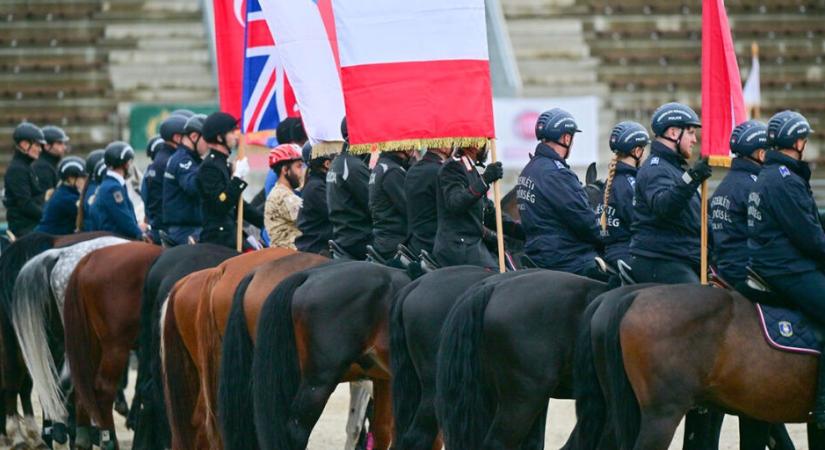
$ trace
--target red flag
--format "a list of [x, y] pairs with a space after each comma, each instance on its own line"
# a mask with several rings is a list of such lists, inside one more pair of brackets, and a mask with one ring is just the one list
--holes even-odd
[[731, 131], [734, 127], [747, 119], [743, 98], [741, 79], [732, 39], [729, 23], [723, 0], [703, 0], [702, 27], [702, 149], [701, 153], [703, 157], [709, 157], [712, 165], [730, 165], [729, 143]]
[[220, 103], [220, 110], [241, 118], [241, 109], [243, 82], [244, 54], [245, 26], [245, 0], [213, 0], [214, 33], [215, 37], [218, 74], [218, 80]]

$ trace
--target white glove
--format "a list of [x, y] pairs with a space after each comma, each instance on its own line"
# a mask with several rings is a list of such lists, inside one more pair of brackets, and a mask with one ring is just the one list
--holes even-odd
[[236, 177], [245, 180], [245, 177], [249, 174], [250, 170], [250, 166], [249, 165], [248, 160], [245, 156], [244, 158], [240, 159], [235, 162], [235, 166], [233, 174], [233, 177]]

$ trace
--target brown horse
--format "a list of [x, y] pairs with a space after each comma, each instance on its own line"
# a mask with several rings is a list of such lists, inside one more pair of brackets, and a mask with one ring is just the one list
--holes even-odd
[[217, 267], [196, 272], [182, 279], [173, 287], [161, 318], [162, 326], [164, 381], [172, 438], [173, 449], [221, 448], [215, 411], [222, 336], [229, 314], [235, 289], [248, 272], [266, 263], [294, 254], [294, 250], [279, 248], [270, 248], [230, 258]]
[[[602, 383], [621, 449], [654, 450], [668, 448], [679, 423], [687, 411], [697, 406], [715, 407], [771, 423], [808, 422], [817, 378], [817, 360], [815, 356], [787, 353], [770, 348], [764, 339], [755, 306], [736, 292], [698, 285], [649, 286], [630, 292], [619, 290], [605, 294], [591, 321], [591, 332], [597, 373]], [[821, 437], [809, 426], [810, 448], [822, 448]]]
[[[162, 250], [159, 246], [137, 242], [133, 242], [104, 248], [90, 253], [79, 262], [69, 281], [64, 309], [66, 353], [71, 369], [71, 379], [75, 389], [78, 419], [80, 425], [88, 418], [101, 430], [100, 447], [105, 450], [114, 450], [117, 446], [112, 410], [120, 379], [128, 363], [130, 351], [135, 348], [140, 326], [140, 314], [141, 294], [147, 272]], [[86, 444], [85, 429], [78, 428], [78, 448]]]

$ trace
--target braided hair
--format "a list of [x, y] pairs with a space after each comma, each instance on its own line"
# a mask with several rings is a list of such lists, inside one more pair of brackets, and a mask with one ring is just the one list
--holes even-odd
[[600, 219], [600, 223], [602, 232], [604, 235], [607, 231], [608, 226], [607, 221], [607, 217], [608, 205], [612, 189], [612, 185], [615, 177], [616, 169], [620, 155], [616, 153], [609, 164], [608, 169], [608, 173], [605, 184], [602, 213]]

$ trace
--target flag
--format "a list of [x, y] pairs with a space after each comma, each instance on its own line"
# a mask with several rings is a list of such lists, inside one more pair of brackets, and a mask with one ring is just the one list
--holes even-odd
[[759, 110], [761, 106], [760, 67], [758, 53], [758, 47], [755, 41], [752, 45], [752, 66], [744, 86], [743, 91], [744, 102], [748, 112]]
[[335, 26], [332, 16], [331, 0], [259, 0], [263, 17], [277, 46], [280, 61], [294, 91], [295, 98], [300, 110], [305, 129], [313, 145], [313, 154], [332, 153], [340, 150], [342, 138], [340, 126], [345, 113], [337, 53]]
[[332, 0], [351, 152], [364, 152], [376, 149], [414, 149], [430, 146], [481, 146], [494, 136], [493, 112], [484, 0], [398, 0], [366, 1]]
[[728, 19], [723, 0], [703, 0], [702, 19], [702, 156], [709, 157], [711, 164], [725, 166], [730, 164], [729, 142], [732, 129], [746, 119], [741, 80], [734, 48]]
[[292, 88], [286, 76], [277, 47], [264, 16], [259, 0], [246, 0], [246, 22], [245, 33], [242, 110], [241, 120], [243, 133], [250, 133], [265, 130], [275, 130], [282, 118], [299, 115]]
[[245, 0], [213, 0], [214, 30], [220, 106], [220, 110], [240, 118], [244, 59], [244, 24]]

